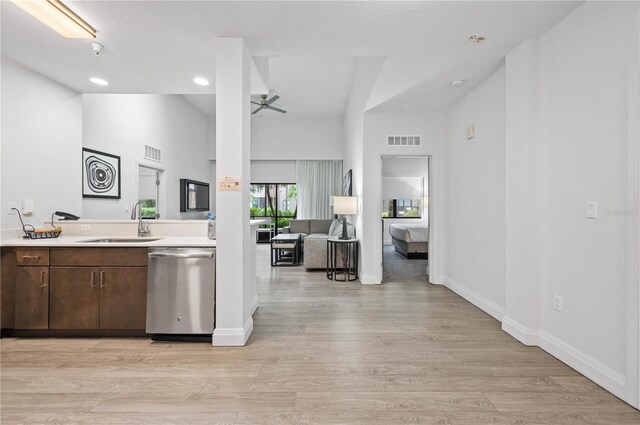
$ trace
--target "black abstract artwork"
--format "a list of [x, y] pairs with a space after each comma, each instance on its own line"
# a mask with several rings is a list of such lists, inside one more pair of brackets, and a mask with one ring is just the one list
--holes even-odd
[[121, 195], [120, 190], [120, 157], [106, 153], [84, 148], [82, 152], [83, 175], [82, 184], [83, 184], [82, 191], [83, 198], [95, 198], [120, 199]]

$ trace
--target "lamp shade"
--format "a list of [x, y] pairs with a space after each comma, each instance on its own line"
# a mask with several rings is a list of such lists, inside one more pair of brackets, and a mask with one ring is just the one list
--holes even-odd
[[343, 215], [353, 215], [357, 214], [358, 206], [358, 198], [353, 196], [334, 196], [334, 214]]

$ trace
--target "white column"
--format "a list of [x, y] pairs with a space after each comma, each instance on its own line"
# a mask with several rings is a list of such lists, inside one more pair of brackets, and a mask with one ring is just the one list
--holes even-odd
[[502, 329], [526, 345], [536, 345], [539, 325], [539, 257], [538, 196], [539, 192], [537, 114], [537, 40], [529, 39], [523, 42], [506, 56], [506, 114], [505, 179], [505, 222], [506, 226], [505, 239], [505, 314], [503, 320]]
[[217, 346], [240, 346], [245, 344], [253, 329], [253, 324], [248, 299], [251, 288], [252, 257], [251, 242], [255, 243], [251, 236], [249, 210], [250, 158], [250, 74], [251, 60], [247, 49], [242, 39], [232, 38], [218, 39], [216, 54], [216, 180], [227, 177], [240, 179], [240, 190], [216, 190], [217, 236], [216, 311], [216, 324], [213, 336], [213, 344]]

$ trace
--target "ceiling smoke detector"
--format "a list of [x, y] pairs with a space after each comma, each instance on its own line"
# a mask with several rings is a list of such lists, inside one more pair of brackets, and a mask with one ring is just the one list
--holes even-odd
[[469, 36], [468, 39], [471, 43], [478, 44], [479, 44], [486, 40], [486, 37], [483, 36], [478, 34], [473, 34]]

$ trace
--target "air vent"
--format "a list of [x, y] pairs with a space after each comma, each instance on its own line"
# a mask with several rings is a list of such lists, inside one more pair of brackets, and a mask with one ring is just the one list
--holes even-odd
[[158, 162], [161, 162], [161, 150], [158, 148], [148, 145], [145, 144], [145, 153], [144, 158]]
[[388, 136], [387, 146], [421, 146], [421, 136], [417, 135], [403, 135], [399, 136]]

